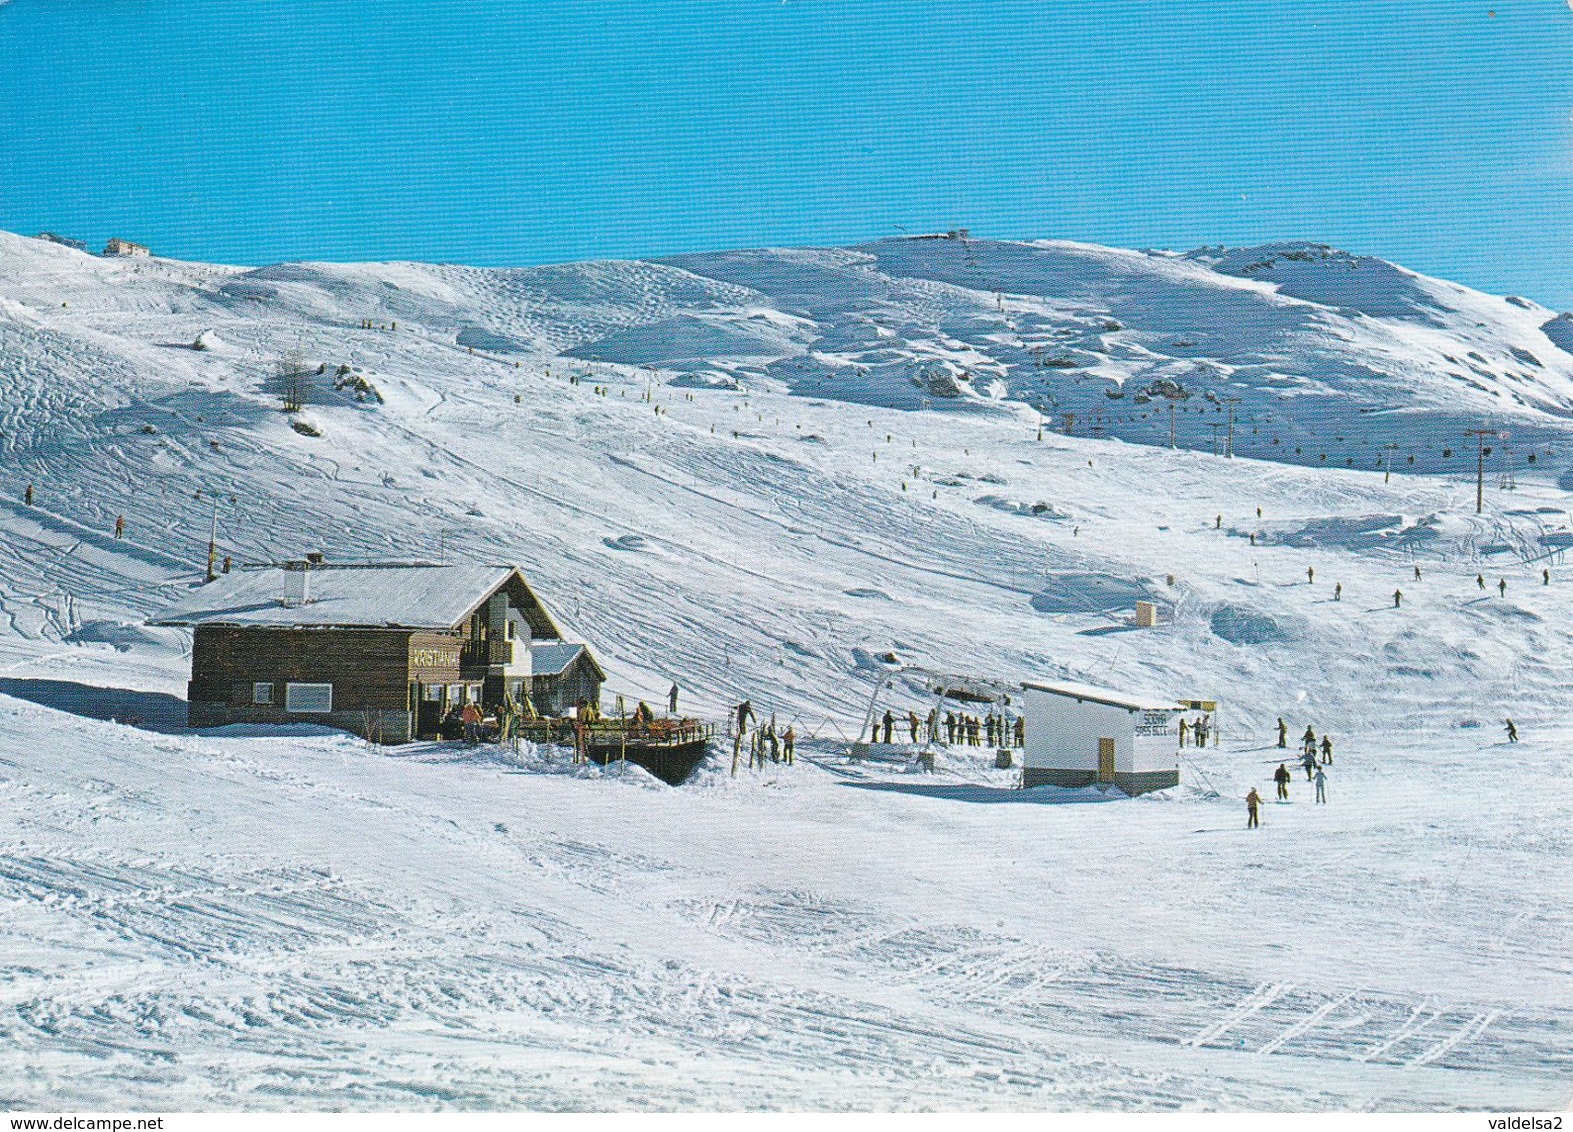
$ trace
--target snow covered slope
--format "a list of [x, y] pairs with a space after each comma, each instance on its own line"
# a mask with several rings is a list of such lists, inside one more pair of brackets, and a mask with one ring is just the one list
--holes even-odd
[[[145, 1095], [150, 1104], [490, 1105], [1538, 1106], [1566, 1102], [1568, 809], [1561, 717], [1573, 683], [1562, 553], [1573, 541], [1564, 473], [1570, 339], [1552, 313], [1309, 246], [1177, 254], [939, 239], [507, 271], [413, 264], [234, 267], [92, 258], [53, 244], [0, 235], [0, 787], [13, 802], [0, 833], [0, 929], [22, 959], [0, 1002], [1, 1066], [19, 1104]], [[434, 558], [519, 563], [569, 635], [591, 641], [620, 693], [657, 700], [674, 678], [697, 709], [717, 716], [742, 696], [821, 738], [797, 768], [733, 782], [715, 767], [684, 789], [459, 760], [436, 749], [372, 752], [339, 736], [182, 733], [183, 640], [136, 624], [196, 583], [216, 511], [221, 552], [245, 563], [322, 550], [332, 559]], [[989, 765], [943, 756], [936, 779], [843, 764], [829, 740], [857, 726], [886, 652], [940, 670], [1133, 686], [1221, 700], [1224, 746], [1189, 755], [1174, 797], [1102, 806], [1056, 792], [1012, 795]], [[1272, 774], [1275, 717], [1335, 734], [1334, 805], [1275, 807], [1248, 842], [1238, 798]], [[1462, 430], [1484, 422], [1511, 431], [1515, 480], [1495, 453], [1481, 516]], [[303, 362], [305, 410], [280, 413], [284, 358]], [[1206, 451], [1234, 396], [1239, 460]], [[1033, 404], [1052, 395], [1077, 434], [1043, 433]], [[1136, 632], [1127, 615], [1138, 597], [1160, 603], [1161, 627]], [[1397, 444], [1391, 483], [1372, 468], [1377, 442]], [[1510, 714], [1527, 742], [1495, 745]]]

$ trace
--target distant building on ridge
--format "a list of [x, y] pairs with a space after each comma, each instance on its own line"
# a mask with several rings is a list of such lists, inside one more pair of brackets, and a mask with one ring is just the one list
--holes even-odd
[[148, 257], [152, 254], [147, 246], [142, 245], [116, 237], [109, 239], [102, 254], [107, 257]]

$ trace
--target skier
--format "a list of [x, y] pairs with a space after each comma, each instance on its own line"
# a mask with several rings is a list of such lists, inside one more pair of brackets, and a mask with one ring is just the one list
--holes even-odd
[[1315, 786], [1315, 802], [1321, 804], [1326, 804], [1326, 777], [1325, 770], [1319, 767], [1316, 772], [1314, 780]]
[[1308, 584], [1314, 584], [1314, 568], [1308, 566], [1306, 571], [1308, 580]]
[[1025, 742], [1025, 726], [1023, 717], [1018, 717], [1015, 723], [1014, 731], [1015, 733], [1015, 745], [1019, 748], [1024, 748]]
[[1548, 568], [1543, 568], [1542, 575], [1542, 584], [1548, 586], [1550, 581], [1550, 574]]
[[1306, 771], [1308, 781], [1312, 781], [1318, 764], [1314, 749], [1308, 749], [1302, 759], [1302, 765]]
[[1417, 582], [1422, 579], [1422, 575], [1421, 568], [1416, 564], [1413, 569], [1414, 573], [1414, 578]]
[[679, 687], [676, 682], [673, 682], [669, 690], [668, 696], [669, 706], [669, 714], [676, 715], [678, 709], [679, 691]]
[[1254, 786], [1246, 797], [1246, 801], [1248, 809], [1248, 828], [1257, 828], [1259, 824], [1259, 810], [1261, 799]]
[[1281, 801], [1289, 801], [1288, 786], [1292, 776], [1285, 763], [1281, 763], [1273, 775], [1277, 788], [1277, 798]]
[[1259, 505], [1256, 509], [1256, 516], [1258, 519], [1262, 518], [1262, 509]]
[[1341, 583], [1336, 583], [1334, 591], [1334, 601], [1341, 601], [1342, 586]]
[[947, 711], [944, 722], [947, 746], [954, 746], [956, 734], [956, 721], [954, 713]]
[[784, 761], [789, 765], [794, 763], [795, 753], [795, 729], [789, 724], [782, 736], [782, 748]]
[[123, 539], [125, 530], [125, 521], [123, 515], [118, 515], [115, 521], [114, 528], [114, 538], [118, 540]]
[[894, 718], [890, 710], [887, 709], [883, 716], [884, 743], [887, 745], [891, 744], [893, 740]]
[[1499, 595], [1504, 598], [1506, 593], [1507, 585], [1505, 578], [1501, 578], [1498, 583]]
[[1516, 743], [1519, 741], [1517, 729], [1513, 720], [1509, 718], [1505, 720], [1505, 728], [1509, 744]]
[[746, 734], [749, 721], [753, 718], [753, 712], [750, 700], [745, 700], [738, 705], [736, 712], [736, 727], [737, 735], [741, 737]]
[[1215, 519], [1215, 529], [1221, 529], [1221, 525], [1222, 517], [1220, 513]]
[[232, 566], [232, 557], [228, 555], [225, 555], [222, 564], [222, 572], [226, 574], [230, 573]]
[[1187, 741], [1189, 736], [1190, 726], [1187, 720], [1182, 716], [1179, 722], [1179, 746], [1183, 748], [1187, 745]]
[[1210, 728], [1206, 716], [1199, 716], [1193, 725], [1193, 733], [1195, 744], [1198, 748], [1206, 748]]
[[1333, 761], [1333, 745], [1330, 737], [1324, 734], [1321, 741], [1322, 765], [1331, 765]]
[[26, 486], [24, 497], [24, 501], [25, 505], [31, 507], [34, 499], [34, 487], [31, 483]]
[[919, 733], [921, 722], [919, 718], [914, 712], [909, 710], [908, 715], [908, 723], [911, 743], [915, 745], [918, 741]]
[[1302, 747], [1305, 752], [1315, 752], [1316, 736], [1313, 728], [1309, 724], [1302, 738]]
[[1486, 588], [1484, 582], [1483, 575], [1477, 574], [1477, 586], [1480, 590], [1484, 590]]
[[1402, 597], [1403, 597], [1401, 590], [1395, 589], [1394, 596], [1394, 608], [1401, 608]]
[[1287, 732], [1287, 726], [1282, 717], [1278, 717], [1277, 722], [1278, 737], [1277, 746], [1280, 748], [1286, 748]]
[[939, 738], [939, 722], [937, 708], [931, 708], [927, 718], [927, 733], [930, 742], [938, 742]]

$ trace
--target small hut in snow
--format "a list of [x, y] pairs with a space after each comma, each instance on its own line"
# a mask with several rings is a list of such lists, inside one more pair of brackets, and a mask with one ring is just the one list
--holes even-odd
[[1178, 785], [1178, 718], [1182, 710], [1178, 701], [1125, 693], [1084, 684], [1024, 682], [1025, 738], [1023, 786], [1079, 787], [1096, 784], [1111, 784], [1132, 795]]

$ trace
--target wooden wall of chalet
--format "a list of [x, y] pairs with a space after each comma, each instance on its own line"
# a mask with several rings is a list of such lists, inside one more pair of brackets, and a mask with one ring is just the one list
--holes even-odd
[[538, 712], [546, 715], [561, 716], [582, 698], [598, 704], [601, 684], [594, 667], [584, 652], [580, 652], [560, 675], [535, 675], [532, 679], [532, 700]]
[[[367, 711], [407, 711], [412, 632], [406, 630], [236, 628], [219, 626], [198, 626], [194, 635], [189, 701], [243, 708], [248, 719], [300, 720], [283, 711], [284, 685], [289, 682], [332, 683], [334, 714]], [[254, 682], [271, 682], [276, 686], [272, 711], [252, 704]]]

